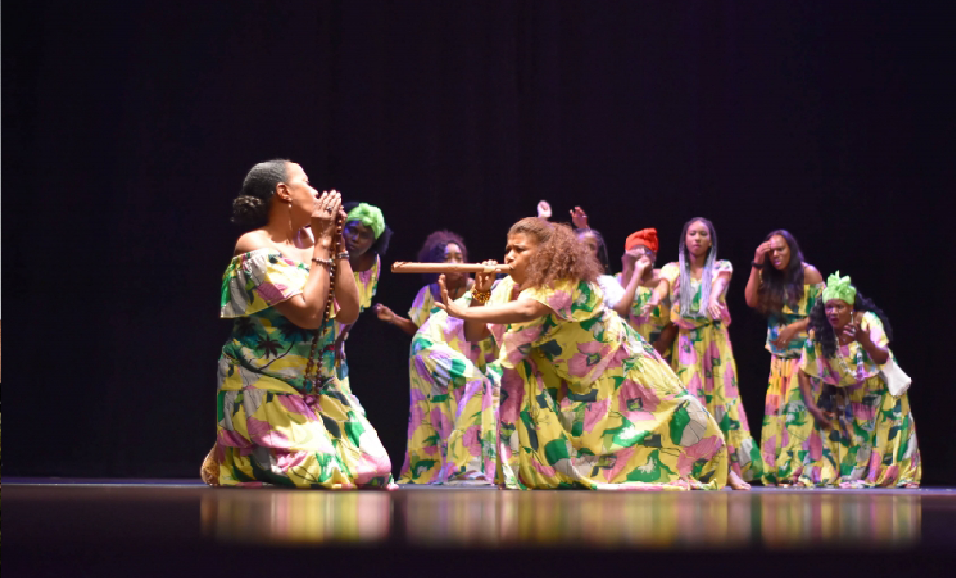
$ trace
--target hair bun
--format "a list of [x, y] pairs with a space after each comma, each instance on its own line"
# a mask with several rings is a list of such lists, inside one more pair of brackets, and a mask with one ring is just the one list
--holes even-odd
[[231, 220], [235, 224], [241, 227], [245, 230], [251, 230], [264, 225], [267, 220], [267, 207], [265, 202], [261, 198], [246, 194], [241, 194], [233, 200], [232, 209], [233, 214]]

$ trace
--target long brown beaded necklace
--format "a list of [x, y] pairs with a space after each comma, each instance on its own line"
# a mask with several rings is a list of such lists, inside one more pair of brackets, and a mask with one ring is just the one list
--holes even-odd
[[[337, 255], [342, 232], [342, 222], [337, 222], [336, 231], [332, 241], [330, 253], [332, 257], [330, 268], [328, 297], [323, 313], [322, 322], [319, 327], [314, 331], [309, 355], [306, 366], [304, 378], [304, 384], [309, 393], [315, 393], [314, 388], [318, 380], [318, 365], [315, 360], [317, 345], [327, 322], [331, 318], [334, 301], [335, 282], [337, 270]], [[323, 352], [335, 346], [333, 340], [328, 347], [323, 348]]]

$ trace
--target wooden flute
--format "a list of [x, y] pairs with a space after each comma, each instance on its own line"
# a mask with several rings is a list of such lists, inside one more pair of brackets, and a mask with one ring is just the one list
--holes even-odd
[[394, 262], [391, 267], [391, 272], [402, 273], [444, 273], [459, 272], [482, 273], [510, 273], [512, 266], [505, 264], [499, 264], [491, 266], [487, 266], [482, 264], [462, 263], [435, 263], [413, 262]]

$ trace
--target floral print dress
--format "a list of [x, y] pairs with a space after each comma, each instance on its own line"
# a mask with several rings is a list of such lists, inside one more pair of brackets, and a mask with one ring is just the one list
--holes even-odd
[[660, 489], [718, 488], [724, 485], [728, 472], [727, 451], [718, 424], [697, 399], [688, 393], [665, 361], [624, 320], [603, 306], [601, 290], [595, 285], [567, 281], [555, 283], [553, 287], [524, 289], [518, 298], [528, 297], [546, 305], [554, 312], [527, 323], [489, 326], [500, 349], [497, 359], [485, 367], [483, 385], [467, 391], [458, 405], [458, 415], [449, 440], [444, 474], [448, 480], [475, 479], [494, 480], [507, 488]]
[[761, 434], [761, 452], [763, 459], [763, 483], [767, 485], [792, 485], [803, 473], [802, 462], [793, 458], [801, 449], [813, 444], [819, 444], [819, 440], [810, 441], [809, 437], [819, 435], [813, 425], [813, 418], [807, 411], [799, 385], [798, 377], [800, 360], [805, 346], [807, 335], [805, 331], [798, 334], [783, 348], [778, 348], [773, 344], [782, 329], [788, 325], [806, 319], [821, 296], [824, 283], [812, 285], [803, 285], [803, 296], [795, 306], [786, 303], [781, 311], [768, 317], [766, 348], [771, 354], [771, 364]]
[[[641, 311], [647, 303], [651, 301], [655, 291], [653, 287], [639, 285], [636, 289], [633, 303], [627, 317], [628, 323], [652, 346], [660, 337], [664, 329], [670, 322], [670, 299], [667, 295], [661, 302], [650, 310], [647, 315], [641, 315]], [[672, 358], [673, 344], [671, 344], [662, 356], [668, 360]], [[621, 275], [618, 273], [618, 280], [621, 281]]]
[[[407, 448], [399, 480], [399, 484], [443, 484], [448, 482], [447, 467], [448, 440], [459, 417], [460, 401], [466, 397], [494, 405], [497, 398], [493, 395], [483, 396], [487, 384], [482, 369], [497, 356], [497, 348], [491, 337], [473, 344], [465, 338], [463, 320], [450, 317], [442, 310], [434, 306], [434, 298], [422, 297], [423, 291], [432, 294], [427, 285], [419, 293], [408, 315], [414, 322], [430, 301], [433, 308], [412, 340], [409, 363], [410, 403]], [[488, 304], [499, 304], [509, 302], [514, 283], [508, 276], [494, 284]], [[459, 301], [470, 305], [472, 292], [468, 291]], [[494, 418], [494, 408], [490, 408], [484, 418]], [[482, 463], [474, 468], [483, 471], [486, 464]], [[490, 432], [495, 428], [492, 423], [485, 426]], [[486, 466], [495, 468], [492, 459]], [[480, 462], [483, 457], [479, 452], [477, 457]]]
[[[814, 391], [819, 393], [818, 406], [836, 415], [824, 429], [814, 422], [817, 433], [805, 447], [795, 448], [793, 459], [802, 463], [802, 472], [797, 482], [804, 486], [855, 488], [918, 486], [921, 478], [921, 462], [914, 421], [906, 392], [897, 397], [890, 394], [880, 365], [875, 364], [857, 341], [838, 346], [835, 357], [829, 358], [823, 355], [821, 345], [815, 341], [811, 332], [798, 367], [810, 377]], [[863, 315], [859, 330], [867, 331], [873, 343], [885, 348], [889, 343], [878, 315], [868, 312]]]
[[306, 381], [305, 372], [315, 332], [302, 329], [281, 315], [274, 306], [302, 292], [309, 273], [309, 266], [285, 258], [278, 250], [260, 249], [234, 257], [223, 277], [221, 317], [235, 319], [232, 334], [222, 349], [218, 372], [217, 419], [217, 442], [212, 454], [218, 465], [218, 486], [253, 486], [272, 485], [299, 488], [350, 489], [364, 487], [385, 487], [390, 479], [390, 463], [386, 451], [354, 396], [346, 389], [336, 375], [335, 320], [329, 320], [320, 328], [316, 348], [317, 382]]
[[[722, 313], [720, 319], [712, 320], [706, 314], [700, 315], [705, 306], [701, 301], [702, 288], [699, 280], [692, 280], [693, 301], [686, 316], [681, 314], [680, 293], [680, 271], [678, 263], [668, 263], [661, 271], [661, 276], [670, 282], [671, 320], [679, 329], [673, 351], [672, 366], [687, 390], [698, 398], [717, 421], [728, 445], [731, 468], [743, 479], [748, 481], [761, 478], [762, 466], [760, 452], [751, 435], [747, 418], [739, 395], [736, 368], [728, 328], [732, 320], [723, 294], [720, 298]], [[713, 280], [723, 273], [732, 272], [732, 264], [723, 260], [715, 263], [713, 270]]]

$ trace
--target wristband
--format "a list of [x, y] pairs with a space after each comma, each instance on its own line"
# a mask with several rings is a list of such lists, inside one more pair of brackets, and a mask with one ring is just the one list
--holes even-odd
[[482, 292], [478, 291], [472, 291], [472, 298], [471, 302], [480, 305], [485, 305], [489, 299], [491, 294], [490, 290]]
[[325, 265], [331, 267], [333, 263], [332, 259], [323, 259], [312, 257], [311, 261], [320, 265]]

